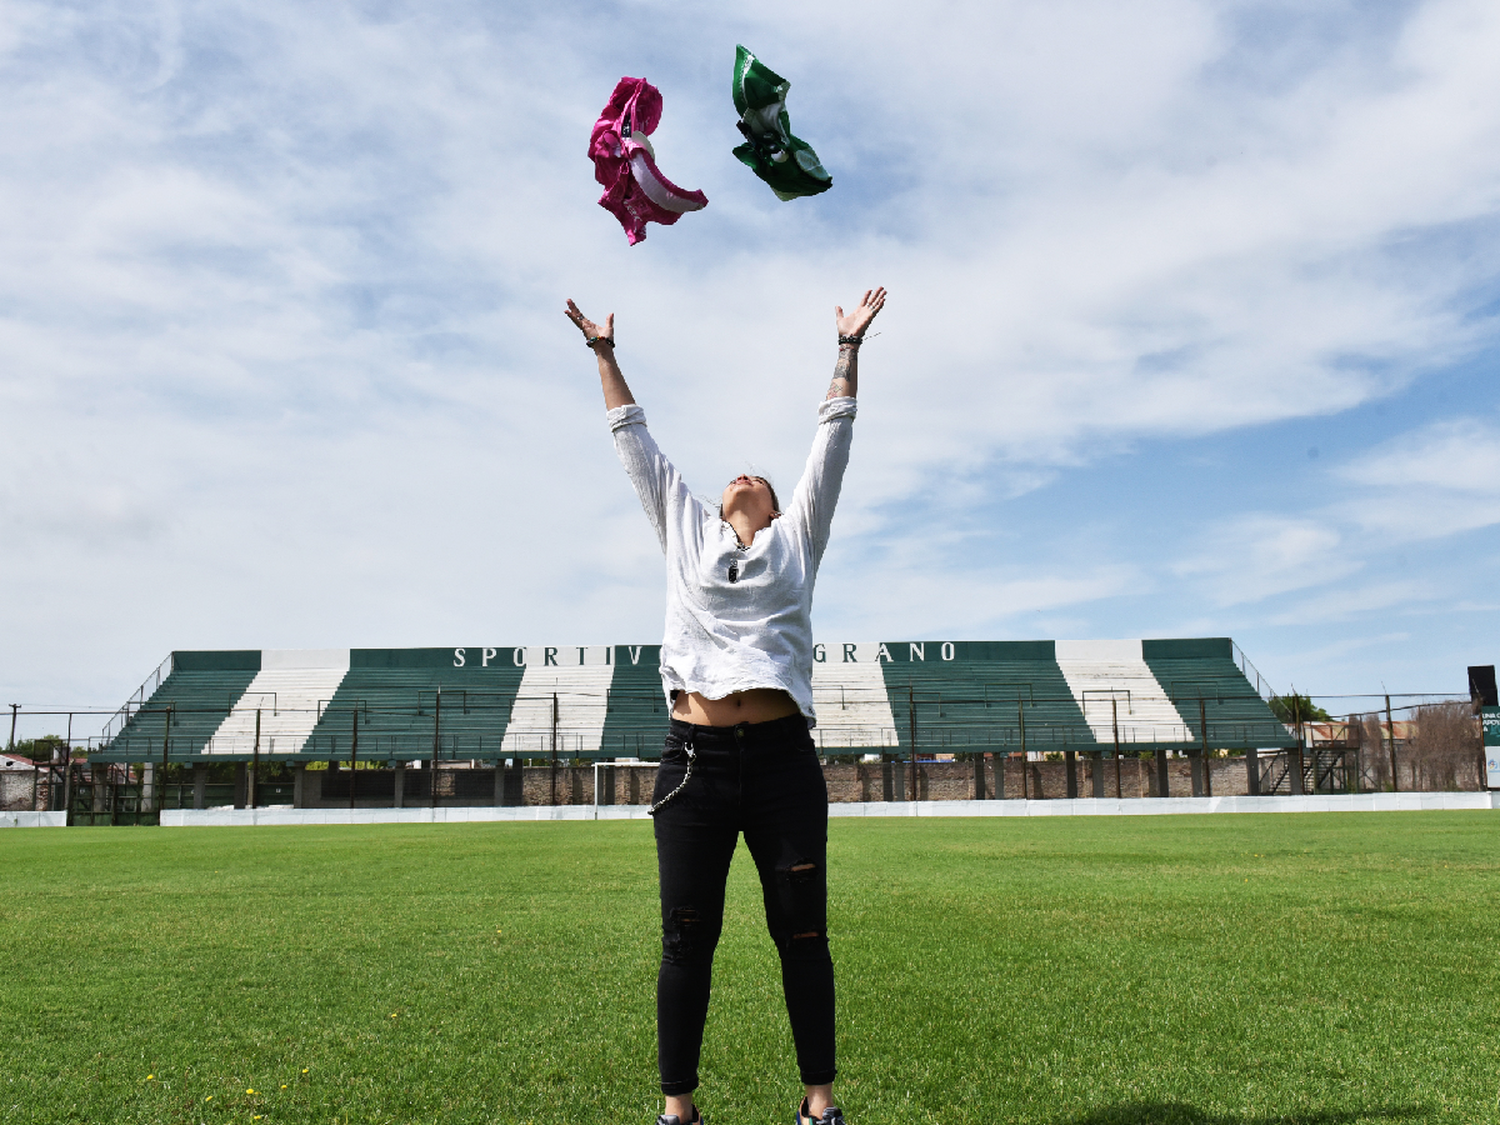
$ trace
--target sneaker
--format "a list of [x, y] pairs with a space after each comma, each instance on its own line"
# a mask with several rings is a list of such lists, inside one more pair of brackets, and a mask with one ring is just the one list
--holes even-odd
[[[656, 1125], [682, 1125], [678, 1116], [674, 1114], [660, 1114], [656, 1120]], [[707, 1125], [699, 1107], [695, 1106], [693, 1119], [686, 1125]]]
[[795, 1125], [845, 1125], [842, 1111], [838, 1106], [832, 1105], [828, 1106], [821, 1117], [811, 1117], [807, 1100], [805, 1096], [795, 1114]]

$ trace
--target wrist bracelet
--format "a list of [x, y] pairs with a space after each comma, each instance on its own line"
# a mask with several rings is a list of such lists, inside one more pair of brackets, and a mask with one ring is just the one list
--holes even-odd
[[596, 336], [594, 337], [586, 337], [585, 342], [587, 347], [594, 350], [600, 342], [606, 343], [613, 347], [614, 343], [613, 337]]
[[858, 346], [862, 341], [863, 337], [859, 336], [839, 335], [838, 340], [839, 346], [849, 345]]

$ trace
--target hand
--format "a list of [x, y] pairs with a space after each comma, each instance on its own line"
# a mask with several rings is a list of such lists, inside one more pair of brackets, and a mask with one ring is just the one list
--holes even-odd
[[586, 339], [600, 337], [613, 342], [614, 334], [614, 320], [613, 313], [609, 314], [602, 329], [596, 324], [583, 315], [572, 299], [568, 299], [565, 314], [583, 333]]
[[847, 317], [840, 306], [835, 307], [837, 332], [841, 336], [851, 336], [862, 337], [870, 324], [883, 307], [887, 293], [882, 286], [870, 291], [866, 291], [859, 306]]

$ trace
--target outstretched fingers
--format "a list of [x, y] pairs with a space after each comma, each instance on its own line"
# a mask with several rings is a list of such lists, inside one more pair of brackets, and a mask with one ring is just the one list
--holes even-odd
[[841, 306], [835, 306], [836, 322], [840, 335], [862, 336], [865, 330], [885, 304], [886, 294], [884, 287], [877, 287], [865, 292], [853, 313], [846, 316]]
[[587, 338], [602, 335], [613, 338], [613, 322], [614, 316], [612, 312], [606, 318], [605, 329], [601, 332], [598, 326], [584, 315], [571, 298], [566, 301], [566, 308], [563, 314], [580, 329]]

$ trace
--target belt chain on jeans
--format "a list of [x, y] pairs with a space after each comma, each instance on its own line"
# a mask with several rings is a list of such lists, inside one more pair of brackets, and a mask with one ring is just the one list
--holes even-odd
[[654, 816], [657, 812], [668, 804], [680, 794], [692, 776], [696, 758], [696, 749], [692, 742], [684, 742], [683, 749], [687, 758], [687, 769], [682, 782], [663, 798], [649, 807], [648, 815]]

